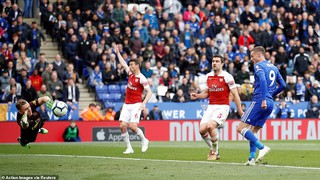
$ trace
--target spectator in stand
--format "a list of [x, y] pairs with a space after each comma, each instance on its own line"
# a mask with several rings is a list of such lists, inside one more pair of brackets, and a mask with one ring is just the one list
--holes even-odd
[[59, 80], [62, 81], [63, 81], [64, 75], [66, 70], [66, 66], [64, 62], [61, 59], [60, 53], [59, 55], [58, 53], [55, 57], [55, 59], [53, 63], [52, 61], [53, 66], [53, 70], [57, 72]]
[[65, 142], [81, 142], [81, 140], [79, 134], [79, 129], [76, 124], [75, 121], [71, 120], [70, 123], [70, 124], [65, 130], [63, 134], [63, 138]]
[[238, 40], [238, 44], [239, 46], [243, 46], [249, 48], [250, 45], [254, 43], [254, 40], [247, 29], [245, 29], [242, 34], [242, 35], [239, 36]]
[[37, 93], [39, 98], [41, 97], [48, 96], [51, 100], [52, 98], [52, 96], [50, 92], [48, 90], [47, 92], [47, 87], [44, 83], [41, 87], [40, 91], [38, 92]]
[[84, 122], [85, 121], [102, 121], [104, 119], [100, 113], [100, 111], [96, 108], [96, 104], [92, 103], [91, 102], [88, 107], [81, 112], [81, 116]]
[[319, 118], [320, 103], [318, 101], [318, 96], [314, 95], [311, 98], [311, 100], [308, 105], [307, 110], [306, 117], [309, 118]]
[[105, 66], [105, 71], [103, 73], [103, 83], [107, 85], [108, 84], [114, 84], [116, 81], [116, 76], [115, 76], [116, 74], [113, 68], [112, 67], [110, 62], [107, 62]]
[[186, 97], [186, 93], [184, 93], [182, 89], [178, 89], [177, 93], [173, 96], [172, 101], [173, 102], [178, 102], [183, 103], [188, 101], [188, 98]]
[[156, 58], [156, 61], [161, 61], [161, 63], [165, 54], [164, 47], [164, 39], [159, 38], [156, 43], [153, 47], [154, 54]]
[[235, 80], [236, 78], [236, 83], [239, 84], [243, 84], [244, 82], [244, 80], [249, 80], [250, 78], [250, 74], [247, 70], [247, 68], [245, 64], [242, 64], [241, 69], [242, 70], [238, 71]]
[[168, 71], [165, 71], [162, 76], [159, 80], [159, 85], [162, 85], [168, 87], [168, 91], [171, 92], [172, 92], [173, 88], [172, 90], [172, 78], [170, 78]]
[[305, 51], [303, 47], [300, 47], [299, 50], [299, 54], [295, 55], [293, 60], [294, 64], [294, 72], [296, 75], [303, 76], [306, 71], [307, 71], [310, 64], [311, 64], [310, 60], [309, 55], [305, 53]]
[[303, 82], [303, 77], [298, 77], [297, 80], [297, 82], [295, 86], [295, 90], [297, 98], [297, 100], [301, 101], [305, 101], [306, 93], [306, 86]]
[[253, 87], [249, 80], [247, 79], [246, 79], [242, 82], [244, 83], [240, 86], [241, 90], [240, 95], [240, 99], [243, 101], [251, 101], [253, 96]]
[[276, 113], [276, 118], [282, 118], [286, 119], [287, 118], [291, 118], [291, 110], [284, 100], [281, 100], [280, 104], [277, 106]]
[[142, 110], [141, 113], [140, 120], [152, 120], [149, 114], [149, 112], [148, 108], [146, 108]]
[[285, 48], [282, 46], [280, 46], [278, 50], [276, 55], [275, 56], [275, 64], [278, 68], [280, 73], [285, 81], [286, 81], [287, 71], [286, 69], [289, 62], [289, 59], [287, 53], [285, 52]]
[[320, 97], [320, 90], [319, 81], [315, 80], [312, 84], [312, 86], [309, 91], [311, 96], [316, 95], [318, 97]]
[[105, 114], [104, 119], [106, 121], [114, 121], [115, 119], [116, 112], [114, 111], [113, 107], [108, 107]]
[[285, 99], [283, 99], [287, 102], [291, 102], [290, 103], [294, 104], [298, 102], [299, 102], [299, 100], [295, 100], [297, 99], [293, 96], [292, 91], [287, 91], [289, 92], [286, 92], [284, 96], [285, 96]]
[[146, 61], [144, 64], [144, 66], [141, 71], [142, 74], [147, 78], [151, 78], [152, 74], [153, 74], [153, 70], [151, 68], [151, 62], [150, 61]]
[[17, 92], [17, 88], [15, 86], [11, 86], [10, 93], [5, 99], [5, 102], [9, 104], [10, 105], [15, 103], [22, 97], [18, 95]]
[[193, 47], [193, 46], [195, 43], [195, 39], [194, 34], [191, 30], [190, 24], [185, 24], [185, 28], [183, 32], [180, 33], [180, 42], [184, 43], [187, 48]]
[[[74, 34], [72, 34], [69, 42], [68, 40], [65, 49], [65, 56], [68, 61], [73, 63], [76, 68], [76, 69], [79, 73], [81, 70], [79, 64], [81, 60], [77, 54], [78, 51], [79, 53], [79, 49], [77, 41], [77, 36]], [[72, 27], [70, 31], [69, 29], [69, 32], [73, 32]]]
[[0, 87], [1, 89], [0, 94], [2, 95], [4, 93], [6, 86], [8, 86], [10, 82], [10, 79], [9, 74], [7, 70], [3, 70], [2, 73], [2, 75], [0, 77]]
[[85, 58], [85, 62], [84, 60], [87, 69], [89, 73], [90, 75], [96, 65], [98, 64], [99, 53], [97, 48], [97, 44], [95, 43], [94, 42], [91, 46], [91, 48], [87, 53]]
[[30, 48], [33, 55], [36, 59], [39, 59], [41, 43], [41, 38], [44, 42], [45, 45], [46, 43], [46, 39], [45, 37], [39, 29], [38, 30], [37, 23], [35, 22], [36, 21], [32, 22], [32, 29], [27, 35], [27, 43]]
[[26, 82], [26, 86], [22, 89], [21, 96], [21, 98], [25, 99], [28, 102], [30, 102], [38, 98], [38, 95], [36, 90], [32, 85], [32, 83], [30, 79], [29, 78]]
[[[38, 73], [38, 71], [39, 70], [35, 69], [32, 74], [29, 78], [31, 81], [32, 85], [38, 93], [38, 90], [39, 92], [43, 83], [42, 78]], [[29, 100], [28, 102], [30, 102]]]
[[157, 61], [156, 64], [157, 65], [150, 68], [153, 70], [153, 74], [155, 74], [158, 79], [163, 75], [163, 73], [167, 71], [167, 69], [165, 66], [164, 68], [161, 61]]
[[55, 71], [53, 71], [51, 77], [51, 79], [47, 82], [47, 86], [50, 93], [52, 94], [53, 100], [62, 100], [63, 96], [62, 92], [63, 90], [63, 84], [58, 78], [57, 72]]
[[19, 8], [17, 4], [13, 4], [12, 7], [7, 14], [8, 15], [7, 18], [10, 25], [13, 21], [17, 20], [18, 17], [23, 15], [23, 13]]
[[71, 77], [69, 77], [68, 82], [64, 87], [63, 92], [63, 101], [65, 102], [78, 103], [79, 101], [80, 96], [80, 92], [78, 86], [74, 83], [74, 79]]
[[156, 105], [155, 104], [153, 108], [149, 113], [151, 121], [152, 120], [163, 120], [162, 112], [159, 108], [157, 104]]
[[89, 79], [89, 85], [94, 88], [96, 86], [102, 85], [104, 84], [103, 82], [103, 78], [101, 70], [100, 72], [100, 67], [97, 65], [91, 73]]
[[27, 57], [25, 52], [21, 52], [20, 54], [20, 58], [18, 60], [16, 64], [16, 70], [19, 75], [21, 71], [23, 69], [24, 69], [28, 72], [30, 72], [31, 68], [31, 65], [30, 58]]
[[45, 70], [42, 74], [42, 81], [47, 84], [50, 80], [53, 72], [53, 64], [51, 63], [49, 64], [48, 64], [46, 68], [45, 69]]
[[70, 64], [67, 65], [67, 71], [64, 73], [63, 82], [65, 85], [68, 81], [68, 80], [70, 77], [73, 78], [74, 82], [77, 83], [82, 83], [82, 79], [79, 76], [78, 72], [74, 70], [74, 65], [70, 63]]
[[[16, 81], [20, 84], [21, 84], [22, 88], [25, 88], [26, 84], [26, 83], [28, 79], [29, 78], [28, 73], [26, 69], [21, 69], [20, 74], [16, 77]], [[30, 102], [29, 100], [28, 102]]]
[[37, 64], [36, 62], [35, 69], [38, 70], [39, 75], [43, 75], [42, 74], [46, 69], [46, 68], [48, 65], [48, 63], [45, 56], [45, 53], [40, 53], [39, 61]]
[[136, 55], [140, 55], [142, 51], [143, 52], [145, 50], [144, 45], [145, 47], [143, 39], [140, 36], [140, 32], [139, 30], [135, 30], [134, 32], [134, 36], [130, 41], [130, 47], [134, 54], [135, 53]]

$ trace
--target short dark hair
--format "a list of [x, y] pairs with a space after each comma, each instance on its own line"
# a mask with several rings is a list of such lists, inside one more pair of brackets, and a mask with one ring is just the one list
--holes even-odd
[[225, 60], [224, 57], [218, 54], [214, 54], [212, 59], [215, 58], [220, 58], [221, 63], [224, 63]]
[[133, 62], [141, 67], [141, 63], [139, 59], [137, 58], [135, 59], [131, 59], [129, 62], [130, 65], [130, 62]]

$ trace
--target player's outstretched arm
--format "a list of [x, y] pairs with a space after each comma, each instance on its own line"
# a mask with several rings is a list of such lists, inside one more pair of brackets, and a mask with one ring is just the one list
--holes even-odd
[[209, 96], [209, 94], [208, 89], [206, 89], [199, 94], [195, 93], [191, 93], [190, 96], [191, 100], [202, 99], [210, 97]]
[[119, 60], [119, 61], [124, 68], [126, 72], [129, 72], [129, 68], [126, 62], [123, 58], [120, 52], [117, 44], [113, 43], [112, 47], [113, 45], [113, 50], [114, 50]]
[[230, 90], [234, 98], [234, 101], [237, 107], [237, 111], [240, 116], [241, 118], [244, 113], [241, 107], [241, 100], [239, 95], [238, 92], [237, 88], [234, 88]]
[[26, 110], [23, 116], [22, 116], [20, 124], [23, 130], [24, 129], [25, 129], [29, 127], [28, 119], [27, 115], [27, 111]]
[[46, 96], [38, 98], [38, 103], [41, 105], [45, 103], [46, 103], [46, 105], [50, 110], [52, 108], [53, 102], [48, 96]]

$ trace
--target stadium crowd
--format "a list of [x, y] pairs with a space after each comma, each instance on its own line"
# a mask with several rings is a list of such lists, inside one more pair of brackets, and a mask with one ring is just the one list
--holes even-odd
[[276, 99], [288, 103], [298, 103], [302, 101], [310, 101], [307, 117], [319, 117], [320, 77], [320, 62], [319, 58], [320, 40], [320, 0], [231, 0], [227, 1], [219, 0], [120, 0], [83, 0], [79, 1], [69, 0], [65, 3], [60, 0], [53, 2], [46, 0], [40, 0], [41, 25], [52, 38], [58, 42], [61, 55], [57, 55], [53, 63], [49, 63], [44, 54], [40, 52], [41, 43], [46, 43], [46, 38], [38, 28], [36, 21], [31, 24], [23, 23], [23, 16], [30, 17], [32, 13], [23, 12], [17, 4], [13, 4], [10, 0], [5, 0], [1, 5], [0, 34], [1, 48], [0, 55], [2, 102], [13, 103], [20, 97], [33, 99], [38, 96], [49, 95], [54, 99], [75, 102], [79, 101], [80, 93], [75, 83], [88, 83], [89, 87], [93, 88], [100, 85], [125, 84], [127, 75], [115, 55], [111, 47], [112, 43], [118, 44], [122, 55], [126, 61], [137, 58], [142, 62], [142, 73], [147, 77], [154, 95], [149, 102], [190, 102], [190, 93], [202, 91], [205, 74], [211, 71], [211, 61], [214, 54], [219, 54], [226, 58], [224, 69], [234, 76], [242, 101], [252, 101], [253, 65], [249, 56], [250, 50], [255, 46], [263, 46], [267, 50], [266, 59], [278, 67], [287, 84], [286, 90]]

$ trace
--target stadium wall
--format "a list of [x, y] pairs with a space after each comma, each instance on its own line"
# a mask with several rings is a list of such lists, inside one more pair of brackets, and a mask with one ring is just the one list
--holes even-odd
[[[320, 140], [320, 119], [272, 119], [267, 121], [266, 125], [259, 134], [259, 138], [262, 140]], [[172, 120], [170, 121], [142, 121], [139, 125], [146, 135], [149, 140], [154, 141], [200, 141], [202, 140], [198, 132], [200, 120]], [[80, 135], [83, 142], [93, 142], [120, 141], [122, 140], [118, 122], [86, 122], [78, 121], [77, 125], [80, 131]], [[49, 133], [45, 135], [39, 134], [37, 142], [62, 142], [63, 140], [62, 135], [65, 129], [69, 125], [69, 121], [58, 121], [54, 122], [46, 122], [44, 127], [48, 129]], [[19, 127], [16, 122], [0, 122], [0, 143], [13, 143], [17, 142], [17, 138], [19, 135]], [[237, 133], [236, 130], [239, 120], [227, 120], [223, 127], [219, 131], [221, 140], [226, 141], [243, 140], [242, 136]], [[137, 136], [131, 132], [129, 132], [131, 141], [135, 141], [139, 140]]]

